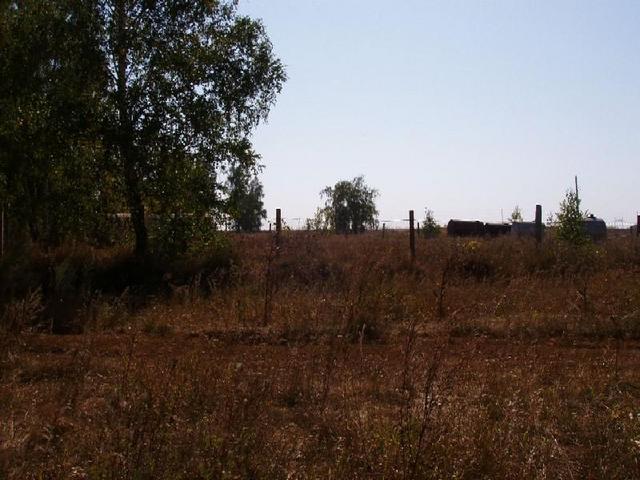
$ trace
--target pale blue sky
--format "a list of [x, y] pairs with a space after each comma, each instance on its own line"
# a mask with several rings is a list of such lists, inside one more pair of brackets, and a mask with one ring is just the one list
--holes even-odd
[[286, 63], [289, 79], [268, 121], [258, 128], [253, 142], [266, 167], [262, 177], [269, 216], [277, 206], [283, 209], [283, 217], [309, 217], [320, 203], [319, 192], [325, 186], [363, 173], [369, 185], [378, 189], [380, 218], [405, 218], [412, 207], [419, 218], [427, 205], [443, 223], [452, 217], [500, 220], [501, 208], [506, 218], [516, 203], [522, 207], [526, 218], [533, 216], [535, 203], [543, 204], [545, 216], [556, 208], [577, 173], [585, 208], [611, 222], [620, 216], [630, 223], [640, 208], [638, 160], [640, 156], [640, 0], [565, 1], [343, 0], [240, 0], [240, 12], [263, 19], [278, 56]]

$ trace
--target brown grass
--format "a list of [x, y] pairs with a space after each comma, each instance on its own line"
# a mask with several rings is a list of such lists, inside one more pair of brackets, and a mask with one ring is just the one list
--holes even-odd
[[[30, 286], [5, 302], [0, 343], [0, 478], [76, 478], [187, 479], [284, 478], [350, 479], [495, 478], [601, 479], [640, 478], [640, 250], [632, 238], [615, 238], [580, 252], [550, 241], [542, 246], [506, 238], [490, 240], [419, 239], [417, 261], [410, 262], [407, 235], [390, 233], [351, 237], [288, 233], [277, 256], [267, 235], [232, 237], [236, 261], [224, 272], [192, 269], [190, 275], [165, 275], [162, 289], [102, 292], [77, 284], [84, 293], [68, 312], [80, 335], [51, 335], [47, 330], [50, 296]], [[99, 252], [100, 261], [113, 261], [107, 252]]]

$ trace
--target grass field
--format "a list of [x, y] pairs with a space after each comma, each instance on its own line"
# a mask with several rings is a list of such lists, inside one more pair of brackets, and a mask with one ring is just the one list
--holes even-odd
[[214, 269], [195, 261], [181, 270], [157, 271], [153, 288], [105, 286], [91, 276], [104, 265], [114, 268], [122, 252], [78, 250], [32, 254], [51, 278], [40, 288], [38, 275], [18, 289], [5, 280], [0, 359], [0, 478], [268, 479], [437, 478], [640, 479], [640, 244], [630, 236], [615, 237], [602, 244], [573, 249], [549, 239], [542, 245], [515, 239], [418, 239], [417, 260], [411, 263], [406, 233], [390, 232], [345, 237], [286, 232], [279, 250], [267, 234], [231, 237], [232, 261]]

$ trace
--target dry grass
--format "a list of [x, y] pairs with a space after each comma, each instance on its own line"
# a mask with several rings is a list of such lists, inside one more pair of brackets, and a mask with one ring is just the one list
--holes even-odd
[[47, 334], [37, 289], [5, 303], [0, 363], [0, 478], [184, 478], [221, 479], [244, 478], [392, 479], [427, 478], [640, 478], [640, 250], [631, 238], [615, 238], [586, 251], [576, 252], [551, 242], [542, 246], [509, 239], [479, 240], [419, 239], [417, 262], [410, 263], [406, 235], [347, 237], [289, 234], [277, 255], [267, 235], [233, 237], [237, 261], [225, 274], [197, 272], [178, 281], [167, 275], [165, 289], [152, 292], [89, 293], [74, 307], [73, 322], [84, 333], [64, 336]]

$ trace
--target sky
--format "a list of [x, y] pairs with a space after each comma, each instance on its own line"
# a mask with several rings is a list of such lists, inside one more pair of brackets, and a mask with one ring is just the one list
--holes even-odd
[[515, 205], [521, 206], [525, 219], [533, 219], [536, 204], [542, 204], [545, 218], [555, 211], [577, 174], [584, 208], [611, 223], [620, 218], [630, 224], [640, 209], [640, 33], [640, 1], [604, 0], [489, 1], [469, 0], [240, 0], [240, 13], [262, 19], [277, 55], [285, 65], [289, 78], [266, 123], [259, 126], [252, 141], [265, 167], [262, 176], [269, 219], [279, 207], [291, 226], [313, 214], [322, 201], [318, 192], [328, 185], [360, 175], [379, 192], [377, 204], [381, 220], [405, 219], [412, 208], [421, 219], [427, 206], [443, 224], [452, 218], [498, 221], [509, 216]]

